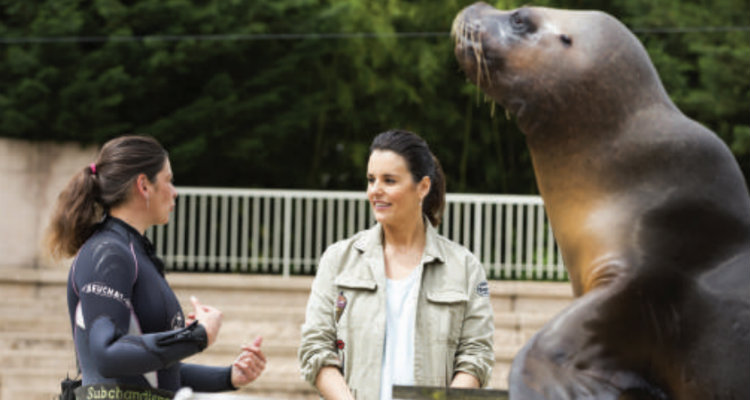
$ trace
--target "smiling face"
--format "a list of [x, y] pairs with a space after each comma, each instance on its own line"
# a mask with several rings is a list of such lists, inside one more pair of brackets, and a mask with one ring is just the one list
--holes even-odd
[[166, 159], [163, 167], [156, 176], [155, 182], [149, 182], [151, 191], [149, 199], [149, 212], [154, 224], [165, 224], [169, 221], [170, 213], [174, 208], [177, 192], [173, 184], [173, 175], [170, 162]]
[[382, 225], [396, 226], [414, 223], [422, 218], [422, 210], [421, 201], [429, 191], [430, 182], [429, 177], [424, 177], [419, 182], [415, 182], [404, 158], [393, 151], [385, 150], [374, 150], [371, 154], [368, 162], [367, 177], [368, 182], [367, 195], [371, 205], [375, 219]]

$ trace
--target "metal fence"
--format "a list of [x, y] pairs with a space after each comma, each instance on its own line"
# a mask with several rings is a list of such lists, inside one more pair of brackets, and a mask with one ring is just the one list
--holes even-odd
[[[298, 274], [314, 274], [320, 256], [327, 246], [373, 225], [374, 221], [364, 192], [203, 188], [181, 187], [174, 212], [168, 225], [151, 228], [147, 233], [171, 271], [237, 272], [291, 275]], [[443, 222], [438, 229], [441, 234], [469, 248], [482, 262], [492, 279], [565, 280], [567, 276], [545, 214], [541, 198], [536, 196], [460, 194], [448, 194]]]

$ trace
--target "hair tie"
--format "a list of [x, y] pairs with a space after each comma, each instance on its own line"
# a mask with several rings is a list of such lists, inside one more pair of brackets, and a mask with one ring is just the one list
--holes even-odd
[[89, 166], [91, 173], [95, 175], [96, 173], [96, 165], [95, 163], [91, 163]]

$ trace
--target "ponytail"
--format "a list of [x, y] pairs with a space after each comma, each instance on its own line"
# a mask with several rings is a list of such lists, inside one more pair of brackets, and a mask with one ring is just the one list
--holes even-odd
[[442, 221], [442, 216], [444, 211], [446, 187], [444, 172], [438, 159], [433, 154], [432, 156], [434, 166], [432, 174], [427, 175], [430, 177], [431, 183], [430, 189], [423, 201], [423, 212], [434, 227], [438, 227]]
[[57, 259], [74, 255], [82, 245], [92, 234], [96, 225], [103, 218], [103, 208], [97, 201], [97, 191], [96, 176], [91, 167], [87, 167], [75, 174], [58, 197], [56, 207], [53, 213], [46, 240], [49, 253]]

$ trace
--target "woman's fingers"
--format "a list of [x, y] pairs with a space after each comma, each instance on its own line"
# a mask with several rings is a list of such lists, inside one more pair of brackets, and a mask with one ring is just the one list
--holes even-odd
[[199, 301], [196, 296], [190, 296], [190, 300], [191, 304], [196, 311], [200, 309], [201, 307], [201, 305]]
[[266, 358], [260, 348], [263, 340], [262, 336], [258, 336], [253, 340], [252, 344], [245, 344], [240, 347], [244, 351], [253, 353], [257, 355], [261, 359], [265, 362]]
[[208, 345], [210, 346], [215, 341], [221, 326], [223, 314], [219, 310], [213, 307], [202, 304], [195, 296], [191, 296], [190, 301], [195, 310], [188, 315], [193, 317], [188, 320], [196, 320], [205, 328], [208, 339]]
[[266, 361], [266, 357], [265, 356], [261, 350], [253, 347], [243, 347], [242, 349], [243, 351], [254, 355], [264, 362]]
[[233, 363], [233, 384], [238, 387], [248, 384], [260, 376], [265, 367], [265, 361], [259, 357], [254, 353], [243, 351]]
[[263, 367], [265, 367], [266, 361], [265, 357], [261, 354], [259, 354], [252, 352], [244, 352], [238, 357], [237, 361], [242, 362], [249, 364], [256, 365]]

